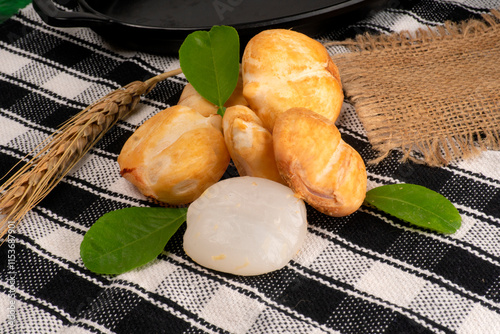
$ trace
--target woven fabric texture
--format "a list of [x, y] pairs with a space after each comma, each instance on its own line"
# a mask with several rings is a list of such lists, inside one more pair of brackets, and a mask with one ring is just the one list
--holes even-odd
[[398, 149], [403, 152], [403, 159], [411, 159], [435, 166], [444, 165], [459, 158], [467, 158], [487, 149], [500, 149], [500, 67], [497, 62], [500, 57], [500, 12], [495, 10], [479, 19], [474, 19], [458, 23], [448, 22], [443, 26], [422, 28], [415, 31], [407, 31], [391, 34], [361, 35], [354, 41], [339, 42], [355, 51], [337, 55], [333, 58], [341, 70], [344, 89], [356, 108], [371, 144], [380, 154], [375, 163], [387, 156], [391, 150]]
[[[473, 159], [452, 161], [447, 167], [432, 167], [410, 161], [402, 162], [403, 152], [393, 150], [380, 163], [367, 166], [369, 188], [392, 183], [411, 183], [425, 186], [446, 196], [458, 209], [463, 219], [462, 226], [454, 235], [443, 235], [416, 228], [395, 218], [364, 206], [352, 215], [342, 218], [331, 218], [308, 207], [308, 233], [303, 247], [288, 265], [279, 271], [256, 277], [241, 277], [224, 274], [201, 267], [185, 255], [182, 246], [183, 226], [174, 236], [157, 259], [143, 267], [118, 276], [98, 275], [86, 269], [79, 255], [79, 247], [85, 233], [100, 216], [109, 211], [126, 207], [154, 205], [120, 176], [116, 160], [122, 146], [138, 126], [160, 110], [177, 103], [186, 81], [181, 74], [158, 84], [141, 102], [133, 114], [119, 123], [85, 156], [50, 194], [29, 213], [0, 249], [0, 333], [33, 334], [58, 333], [170, 333], [498, 333], [500, 323], [500, 151], [488, 150]], [[109, 92], [136, 80], [142, 80], [179, 67], [179, 59], [116, 48], [91, 30], [84, 28], [54, 28], [43, 23], [30, 5], [0, 26], [0, 175], [7, 173], [18, 161], [31, 152], [66, 120]], [[342, 41], [361, 33], [390, 33], [442, 25], [446, 20], [459, 21], [476, 18], [500, 6], [498, 0], [409, 0], [390, 2], [387, 9], [375, 12], [368, 18], [317, 36], [321, 42]], [[354, 108], [347, 99], [337, 124], [344, 140], [356, 149], [366, 162], [378, 157]], [[341, 46], [328, 46], [332, 54], [347, 51]], [[225, 178], [237, 176], [234, 166], [229, 166]]]

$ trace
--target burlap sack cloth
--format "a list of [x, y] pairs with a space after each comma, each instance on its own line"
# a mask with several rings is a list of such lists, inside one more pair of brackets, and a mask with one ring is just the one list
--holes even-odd
[[487, 149], [500, 150], [500, 11], [493, 11], [481, 20], [472, 20], [460, 23], [447, 23], [444, 27], [422, 29], [412, 33], [405, 32], [388, 35], [362, 35], [353, 40], [334, 43], [347, 46], [352, 52], [333, 55], [333, 59], [339, 68], [346, 97], [351, 100], [367, 133], [368, 139], [379, 155], [372, 163], [380, 162], [393, 150], [398, 149], [403, 153], [402, 160], [412, 160], [434, 166], [443, 166], [454, 160], [467, 158]]

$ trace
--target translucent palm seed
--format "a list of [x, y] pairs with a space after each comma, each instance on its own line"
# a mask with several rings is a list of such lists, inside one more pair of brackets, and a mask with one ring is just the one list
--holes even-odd
[[258, 275], [277, 270], [285, 266], [299, 250], [305, 237], [307, 229], [306, 207], [303, 201], [295, 197], [291, 189], [279, 183], [261, 178], [245, 176], [232, 178], [221, 181], [208, 188], [202, 195], [189, 206], [187, 214], [187, 227], [184, 237], [184, 249], [187, 255], [202, 266], [219, 271], [239, 275]]

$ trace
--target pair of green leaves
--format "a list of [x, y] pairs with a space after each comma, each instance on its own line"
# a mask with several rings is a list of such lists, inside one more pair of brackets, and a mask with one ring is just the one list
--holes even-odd
[[218, 106], [218, 114], [223, 116], [225, 111], [224, 104], [229, 98], [233, 92], [237, 84], [239, 73], [239, 58], [240, 52], [239, 37], [237, 32], [234, 28], [227, 26], [215, 26], [209, 31], [196, 31], [187, 36], [179, 50], [179, 55], [180, 65], [183, 72], [187, 79], [193, 86], [198, 93], [210, 102]]

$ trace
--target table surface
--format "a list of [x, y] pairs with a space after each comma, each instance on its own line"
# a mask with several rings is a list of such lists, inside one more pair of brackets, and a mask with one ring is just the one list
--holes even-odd
[[[425, 186], [446, 196], [458, 209], [462, 217], [462, 227], [453, 235], [444, 235], [413, 227], [395, 218], [364, 206], [352, 215], [342, 218], [328, 217], [308, 207], [308, 233], [303, 247], [287, 266], [275, 272], [255, 277], [241, 277], [216, 272], [199, 266], [186, 256], [182, 248], [182, 227], [167, 245], [164, 253], [148, 265], [118, 276], [96, 275], [85, 268], [78, 252], [85, 231], [104, 213], [124, 207], [153, 205], [120, 176], [116, 159], [124, 142], [142, 122], [160, 110], [176, 103], [187, 80], [181, 75], [162, 82], [142, 100], [134, 114], [117, 124], [72, 170], [45, 200], [33, 209], [10, 235], [14, 242], [0, 246], [0, 333], [456, 333], [495, 333], [500, 326], [500, 151], [487, 151], [475, 158], [439, 168], [399, 161], [400, 153], [394, 152], [378, 165], [368, 165], [368, 188], [394, 183], [412, 183]], [[88, 28], [56, 28], [44, 25], [29, 4], [25, 9], [0, 25], [0, 174], [4, 174], [67, 119], [107, 93], [135, 80], [141, 80], [179, 67], [178, 59], [116, 48]], [[500, 8], [500, 1], [475, 0], [467, 1], [402, 0], [389, 3], [389, 8], [373, 13], [370, 18], [319, 36], [320, 41], [339, 40], [361, 32], [385, 33], [439, 25], [449, 19], [457, 21], [482, 15], [492, 8]], [[338, 125], [344, 140], [354, 147], [367, 162], [375, 156], [353, 106], [346, 100]], [[230, 167], [225, 177], [236, 176], [234, 168]]]

